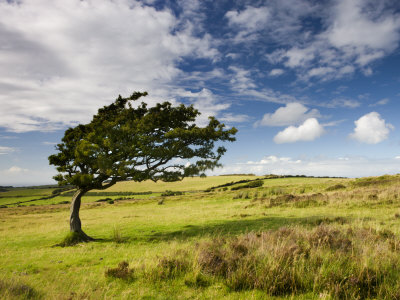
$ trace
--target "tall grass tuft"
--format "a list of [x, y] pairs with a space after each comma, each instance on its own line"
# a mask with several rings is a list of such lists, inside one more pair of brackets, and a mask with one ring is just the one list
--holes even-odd
[[41, 295], [33, 288], [30, 286], [24, 283], [9, 281], [0, 280], [0, 297], [3, 299], [39, 299]]
[[119, 228], [116, 226], [114, 226], [113, 231], [113, 236], [112, 238], [113, 242], [118, 243], [124, 243], [126, 240], [127, 239], [123, 237], [121, 232]]
[[190, 261], [189, 261], [187, 252], [182, 250], [175, 251], [171, 256], [167, 255], [159, 258], [157, 263], [155, 267], [146, 272], [145, 276], [151, 281], [156, 281], [176, 278], [186, 273], [191, 267]]
[[245, 234], [237, 237], [217, 237], [197, 245], [194, 255], [175, 255], [160, 259], [152, 278], [160, 280], [174, 278], [185, 273], [185, 284], [189, 286], [207, 286], [210, 282], [221, 281], [230, 291], [263, 290], [270, 296], [286, 296], [307, 293], [315, 293], [336, 299], [396, 299], [399, 294], [400, 259], [397, 252], [400, 244], [400, 239], [390, 231], [378, 231], [368, 228], [352, 228], [321, 224], [312, 229], [297, 227], [283, 227], [275, 231]]
[[121, 261], [116, 268], [110, 268], [106, 269], [105, 274], [106, 277], [115, 278], [117, 278], [129, 281], [133, 279], [134, 271], [133, 269], [129, 268], [129, 263], [126, 261]]

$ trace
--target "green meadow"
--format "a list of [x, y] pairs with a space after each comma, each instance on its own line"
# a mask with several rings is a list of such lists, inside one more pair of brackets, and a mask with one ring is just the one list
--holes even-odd
[[[56, 188], [31, 189], [17, 188], [0, 193], [0, 299], [400, 299], [400, 175], [352, 179], [330, 178], [270, 178], [238, 175], [187, 178], [180, 182], [121, 182], [106, 191], [93, 191], [83, 198], [81, 217], [84, 232], [98, 240], [64, 247], [57, 245], [67, 236], [69, 228], [69, 203], [72, 191], [53, 192]], [[262, 185], [246, 186], [262, 179]]]

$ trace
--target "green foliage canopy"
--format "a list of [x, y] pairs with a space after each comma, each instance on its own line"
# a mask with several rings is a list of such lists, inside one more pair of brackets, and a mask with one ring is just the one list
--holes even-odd
[[[174, 107], [168, 102], [161, 103], [149, 108], [145, 102], [134, 106], [132, 103], [148, 93], [135, 92], [131, 96], [126, 98], [118, 97], [115, 102], [98, 110], [90, 123], [70, 128], [66, 131], [61, 143], [56, 146], [58, 153], [49, 156], [50, 165], [55, 165], [59, 174], [53, 178], [61, 184], [71, 184], [82, 190], [103, 189], [123, 180], [143, 181], [149, 179], [154, 180], [173, 181], [180, 180], [185, 177], [201, 174], [208, 169], [212, 169], [220, 165], [219, 160], [226, 150], [222, 145], [215, 149], [215, 143], [223, 141], [235, 141], [234, 135], [238, 131], [234, 128], [228, 129], [213, 117], [210, 116], [208, 125], [204, 127], [198, 127], [195, 123], [195, 119], [200, 113], [192, 106], [179, 105]], [[184, 164], [187, 160], [196, 161], [190, 164]]]

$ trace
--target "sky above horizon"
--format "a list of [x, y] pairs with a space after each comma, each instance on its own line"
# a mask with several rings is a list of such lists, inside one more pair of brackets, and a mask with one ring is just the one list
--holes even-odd
[[239, 173], [358, 177], [400, 173], [400, 119], [398, 115], [400, 103], [400, 2], [396, 0], [328, 0], [324, 1], [290, 0], [271, 1], [213, 0], [136, 1], [132, 0], [47, 0], [25, 1], [0, 0], [0, 185], [31, 185], [55, 183], [52, 179], [56, 172], [47, 159], [67, 128], [88, 122], [100, 107], [110, 104], [119, 95], [128, 96], [134, 91], [147, 91], [150, 95], [142, 99], [150, 105], [161, 101], [192, 104], [203, 113], [196, 123], [204, 126], [209, 116], [215, 116], [229, 127], [234, 126], [239, 130], [236, 142], [225, 144], [228, 150], [222, 160], [224, 167], [207, 174], [212, 175]]

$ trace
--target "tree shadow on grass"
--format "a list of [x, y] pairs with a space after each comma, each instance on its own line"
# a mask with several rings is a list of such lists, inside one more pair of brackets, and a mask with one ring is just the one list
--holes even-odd
[[[349, 223], [351, 218], [337, 217], [331, 217], [315, 216], [298, 218], [284, 217], [277, 217], [267, 216], [255, 219], [246, 219], [224, 220], [219, 221], [202, 225], [193, 225], [189, 224], [182, 227], [182, 229], [173, 231], [163, 231], [148, 233], [144, 233], [140, 236], [125, 237], [124, 242], [128, 243], [131, 242], [160, 242], [174, 240], [178, 240], [182, 241], [194, 238], [210, 237], [215, 236], [229, 236], [241, 234], [254, 231], [260, 231], [275, 230], [281, 227], [299, 225], [299, 226], [312, 227], [322, 224], [330, 224], [334, 223], [339, 224]], [[99, 242], [112, 242], [112, 239], [104, 239]]]
[[335, 218], [330, 218], [318, 216], [314, 216], [310, 217], [297, 218], [277, 217], [264, 217], [256, 219], [229, 220], [216, 223], [201, 225], [186, 225], [183, 229], [169, 232], [157, 232], [147, 237], [147, 241], [167, 241], [173, 239], [184, 240], [196, 237], [213, 236], [226, 236], [242, 234], [247, 232], [256, 231], [276, 230], [280, 227], [298, 225], [307, 227], [309, 226], [313, 227], [322, 224], [338, 223], [341, 224], [348, 223], [350, 220], [346, 218], [339, 217]]

